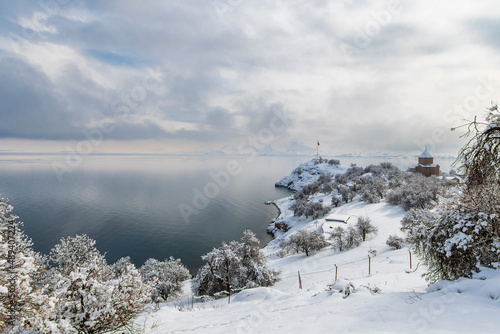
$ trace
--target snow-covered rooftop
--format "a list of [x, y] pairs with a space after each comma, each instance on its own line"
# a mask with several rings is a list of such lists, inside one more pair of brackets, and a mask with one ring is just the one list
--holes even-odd
[[432, 156], [427, 149], [427, 147], [419, 157], [420, 158], [433, 158]]
[[349, 215], [333, 214], [328, 215], [330, 216], [325, 217], [325, 220], [328, 221], [338, 222], [347, 223], [350, 218], [350, 216]]

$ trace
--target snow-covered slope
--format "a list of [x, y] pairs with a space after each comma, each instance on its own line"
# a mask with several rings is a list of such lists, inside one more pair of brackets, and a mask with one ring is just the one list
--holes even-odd
[[297, 168], [293, 170], [291, 174], [283, 178], [275, 183], [274, 185], [288, 188], [295, 191], [300, 189], [305, 185], [309, 184], [317, 180], [322, 173], [332, 176], [336, 174], [343, 173], [346, 171], [346, 168], [339, 166], [330, 165], [326, 163], [315, 164], [315, 160], [314, 159], [307, 162], [300, 164]]
[[[388, 333], [497, 333], [500, 325], [500, 319], [497, 315], [500, 310], [500, 275], [497, 271], [486, 269], [471, 279], [463, 279], [453, 282], [439, 282], [429, 287], [423, 277], [426, 267], [413, 255], [410, 270], [410, 254], [407, 247], [397, 250], [388, 247], [385, 242], [390, 234], [403, 235], [400, 231], [400, 221], [404, 214], [401, 208], [383, 203], [371, 204], [355, 201], [332, 210], [331, 212], [350, 216], [349, 224], [354, 224], [358, 216], [368, 216], [378, 228], [378, 234], [351, 250], [339, 252], [330, 247], [307, 257], [303, 253], [279, 257], [279, 241], [301, 229], [322, 231], [328, 239], [331, 224], [348, 225], [341, 223], [327, 222], [323, 219], [314, 220], [294, 217], [287, 209], [291, 202], [291, 197], [276, 202], [282, 213], [281, 218], [291, 225], [290, 231], [281, 234], [264, 248], [270, 267], [281, 270], [281, 279], [274, 287], [247, 289], [233, 296], [229, 305], [227, 299], [206, 301], [192, 299], [188, 281], [186, 285], [184, 297], [174, 302], [163, 304], [160, 310], [145, 314], [137, 320], [137, 324], [147, 333]], [[347, 285], [354, 287], [354, 291], [345, 299], [343, 291]], [[302, 287], [299, 289], [299, 272]]]

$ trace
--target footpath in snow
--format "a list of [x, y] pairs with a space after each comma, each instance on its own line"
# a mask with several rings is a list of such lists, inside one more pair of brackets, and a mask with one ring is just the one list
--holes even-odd
[[[426, 267], [413, 255], [411, 268], [408, 247], [396, 250], [386, 245], [387, 236], [394, 234], [401, 235], [400, 222], [405, 212], [399, 207], [383, 203], [371, 204], [357, 201], [335, 208], [330, 212], [350, 216], [349, 224], [326, 222], [324, 218], [316, 220], [295, 218], [289, 208], [291, 197], [276, 202], [281, 211], [281, 219], [287, 222], [291, 228], [287, 233], [281, 233], [263, 249], [269, 260], [269, 267], [280, 270], [280, 280], [273, 287], [248, 289], [233, 296], [229, 305], [227, 298], [207, 301], [191, 299], [190, 282], [186, 282], [185, 297], [176, 301], [163, 304], [160, 310], [145, 314], [136, 322], [147, 333], [382, 333], [498, 333], [500, 321], [497, 315], [500, 311], [500, 275], [494, 270], [485, 269], [472, 279], [463, 279], [453, 282], [439, 282], [429, 287], [423, 277]], [[300, 229], [322, 231], [328, 240], [331, 224], [354, 225], [360, 216], [369, 216], [373, 225], [378, 226], [378, 234], [355, 248], [340, 253], [330, 246], [307, 257], [304, 253], [280, 256], [280, 240]], [[352, 291], [346, 298], [345, 288], [350, 286]]]

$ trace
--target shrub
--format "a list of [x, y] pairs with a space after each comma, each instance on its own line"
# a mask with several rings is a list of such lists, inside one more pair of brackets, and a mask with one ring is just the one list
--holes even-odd
[[470, 195], [471, 189], [449, 203], [441, 203], [437, 208], [435, 213], [419, 210], [410, 211], [402, 221], [403, 225], [402, 230], [407, 233], [407, 240], [418, 255], [425, 261], [429, 268], [428, 279], [432, 282], [443, 279], [454, 280], [463, 277], [472, 277], [473, 272], [479, 271], [479, 266], [494, 267], [500, 256], [500, 218], [498, 214], [498, 207], [500, 207], [500, 192], [492, 193], [483, 189]]
[[404, 241], [404, 239], [396, 235], [390, 235], [387, 240], [386, 243], [387, 245], [396, 249], [401, 249], [403, 245]]

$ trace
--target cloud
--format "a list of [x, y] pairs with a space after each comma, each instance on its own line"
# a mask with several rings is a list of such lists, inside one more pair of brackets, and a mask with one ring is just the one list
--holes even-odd
[[[433, 140], [433, 131], [453, 127], [448, 111], [473, 96], [482, 78], [495, 74], [498, 43], [494, 33], [498, 27], [498, 13], [489, 9], [495, 2], [487, 1], [472, 5], [447, 0], [438, 3], [428, 0], [416, 2], [366, 1], [240, 1], [202, 2], [191, 0], [148, 3], [133, 1], [74, 1], [63, 2], [39, 2], [35, 5], [25, 1], [1, 3], [0, 27], [5, 33], [0, 37], [1, 111], [0, 137], [65, 140], [77, 140], [82, 137], [82, 131], [106, 123], [115, 124], [114, 130], [105, 138], [124, 142], [137, 140], [188, 141], [199, 150], [209, 150], [223, 142], [238, 142], [268, 126], [276, 110], [286, 111], [292, 120], [280, 139], [301, 138], [305, 144], [320, 139], [323, 145], [350, 150], [400, 151], [419, 148], [417, 143], [434, 141], [435, 151], [457, 152], [459, 143], [451, 135], [445, 140]], [[499, 94], [496, 86], [477, 100], [477, 107], [467, 111], [470, 115], [480, 113]], [[151, 71], [161, 73], [160, 81], [151, 77]]]

